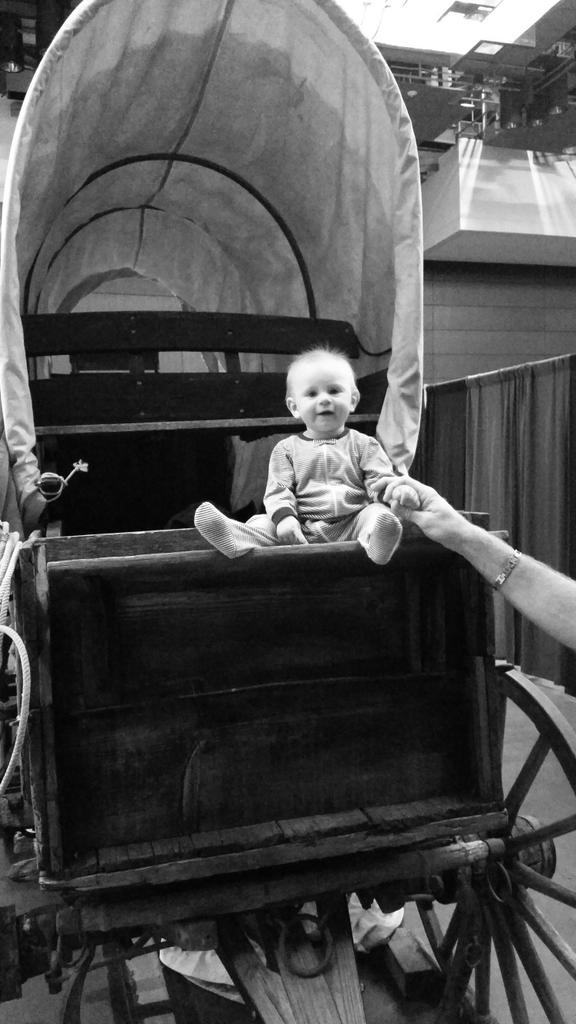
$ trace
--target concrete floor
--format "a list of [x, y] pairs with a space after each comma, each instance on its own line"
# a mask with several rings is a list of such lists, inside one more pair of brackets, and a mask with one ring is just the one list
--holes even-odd
[[[575, 812], [576, 799], [559, 765], [551, 756], [542, 768], [524, 811], [545, 823]], [[0, 1005], [0, 1024], [56, 1024], [60, 1019], [62, 998], [49, 995], [43, 977], [26, 982], [23, 999]], [[371, 1024], [399, 1024], [408, 1020], [426, 1024], [434, 1019], [434, 1015], [422, 1005], [407, 1006], [402, 1012], [396, 1010], [384, 987], [375, 975], [373, 965], [364, 966], [366, 1011]], [[506, 789], [517, 773], [536, 737], [536, 731], [519, 711], [511, 709], [507, 719], [503, 770]], [[117, 1024], [111, 1009], [105, 970], [91, 972], [85, 991], [82, 1024]], [[0, 843], [0, 905], [15, 904], [18, 913], [47, 901], [34, 883], [15, 883], [5, 876], [11, 861]], [[536, 944], [568, 1021], [576, 1023], [576, 984], [537, 939]], [[576, 842], [573, 834], [556, 842], [558, 864], [555, 879], [576, 892]], [[569, 943], [576, 949], [576, 912], [539, 896], [538, 902], [551, 921]], [[154, 956], [140, 962], [136, 980], [140, 1001], [149, 1001], [159, 997], [161, 982]], [[542, 686], [542, 691], [549, 697], [576, 730], [576, 701], [556, 688]], [[500, 1024], [511, 1022], [500, 976], [495, 970], [493, 980], [493, 1013]], [[531, 1024], [544, 1024], [545, 1017], [526, 978], [524, 987]], [[406, 911], [406, 924], [417, 934], [422, 935], [415, 907], [411, 904]], [[171, 1017], [146, 1018], [150, 1024], [172, 1024]], [[439, 908], [440, 916], [446, 916], [446, 908]]]

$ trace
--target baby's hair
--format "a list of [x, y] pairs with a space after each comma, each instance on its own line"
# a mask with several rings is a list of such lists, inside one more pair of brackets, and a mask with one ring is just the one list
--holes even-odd
[[288, 397], [291, 393], [291, 389], [293, 374], [296, 369], [302, 365], [319, 360], [327, 356], [333, 358], [343, 361], [347, 366], [350, 372], [353, 383], [356, 384], [356, 375], [353, 367], [346, 353], [329, 345], [318, 345], [303, 351], [294, 357], [291, 361], [288, 368], [286, 380], [286, 393]]

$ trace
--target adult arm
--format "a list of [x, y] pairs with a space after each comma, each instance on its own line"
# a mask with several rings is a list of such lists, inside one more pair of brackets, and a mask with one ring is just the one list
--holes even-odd
[[[432, 488], [405, 476], [389, 484], [383, 497], [401, 519], [415, 523], [426, 535], [466, 558], [489, 582], [493, 583], [509, 563], [513, 550], [506, 542], [483, 529], [469, 522]], [[523, 553], [517, 564], [500, 588], [502, 595], [521, 613], [557, 640], [576, 651], [576, 581]], [[394, 498], [394, 491], [403, 484], [408, 484], [415, 490], [420, 500], [420, 509], [407, 508]]]

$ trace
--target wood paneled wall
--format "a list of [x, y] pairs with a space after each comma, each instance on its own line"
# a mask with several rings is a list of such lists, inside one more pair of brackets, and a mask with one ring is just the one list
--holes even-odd
[[425, 382], [430, 384], [569, 353], [576, 353], [576, 268], [568, 267], [426, 261], [425, 266], [424, 312]]

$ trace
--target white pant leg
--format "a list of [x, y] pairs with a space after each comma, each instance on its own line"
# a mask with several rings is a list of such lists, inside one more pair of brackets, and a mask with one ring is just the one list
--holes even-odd
[[361, 510], [354, 519], [350, 532], [350, 539], [356, 539], [362, 546], [371, 560], [377, 564], [387, 564], [399, 545], [402, 534], [402, 526], [400, 521], [387, 506], [379, 503], [371, 503]]
[[278, 545], [279, 543], [273, 523], [267, 515], [257, 515], [250, 518], [247, 523], [242, 523], [228, 517], [211, 504], [206, 502], [199, 506], [195, 513], [194, 524], [204, 538], [214, 547], [229, 558], [239, 557], [257, 548]]

